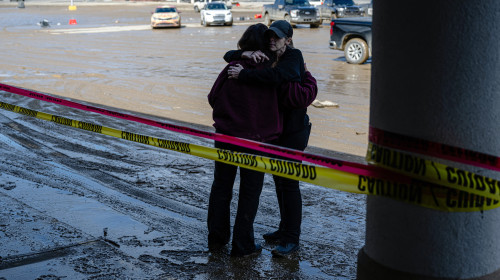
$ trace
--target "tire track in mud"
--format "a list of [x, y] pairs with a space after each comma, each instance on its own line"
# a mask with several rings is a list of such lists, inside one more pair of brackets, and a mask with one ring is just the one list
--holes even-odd
[[[15, 127], [16, 134], [7, 133], [3, 134], [17, 144], [23, 151], [23, 157], [17, 157], [15, 153], [4, 154], [2, 165], [10, 167], [1, 175], [27, 179], [39, 185], [45, 185], [70, 192], [85, 197], [90, 197], [119, 212], [131, 217], [149, 227], [149, 232], [155, 231], [160, 232], [165, 236], [149, 241], [141, 240], [134, 236], [121, 236], [118, 241], [125, 246], [124, 252], [133, 251], [132, 247], [156, 248], [169, 244], [166, 248], [182, 248], [187, 246], [188, 251], [183, 255], [192, 255], [192, 252], [204, 252], [204, 243], [201, 242], [204, 230], [204, 224], [198, 219], [203, 219], [205, 215], [199, 214], [203, 211], [198, 208], [136, 188], [128, 182], [109, 174], [101, 169], [102, 165], [95, 166], [67, 156], [64, 150], [50, 147], [51, 143], [71, 149], [76, 148], [74, 144], [68, 143], [58, 137], [46, 136], [18, 122], [7, 122], [3, 121], [0, 125], [5, 127], [1, 130], [6, 132], [6, 127]], [[11, 268], [62, 257], [79, 251], [55, 248], [53, 252], [42, 252], [5, 260], [6, 268]], [[172, 258], [159, 258], [142, 253], [137, 260], [145, 264], [152, 265], [156, 262], [161, 263], [164, 269], [171, 270], [171, 264], [182, 266]], [[90, 257], [82, 260], [74, 260], [76, 265], [82, 268], [81, 273], [100, 274], [103, 268], [95, 267], [90, 272], [83, 268], [87, 266], [86, 262], [92, 262]], [[78, 147], [80, 152], [97, 154], [104, 159], [114, 155], [109, 153]], [[60, 167], [69, 169], [76, 175], [66, 179], [53, 170]], [[115, 195], [104, 188], [113, 189], [125, 195], [125, 197]], [[90, 179], [103, 187], [103, 189], [95, 188], [95, 184], [88, 184]], [[101, 279], [115, 279], [116, 274], [112, 273], [110, 277]], [[193, 270], [205, 270], [204, 264]], [[196, 253], [201, 257], [207, 257], [206, 253]], [[148, 260], [155, 257], [155, 262]], [[37, 162], [36, 158], [44, 158]], [[87, 178], [83, 182], [80, 177]], [[5, 190], [12, 189], [8, 185]], [[119, 172], [126, 172], [125, 168]], [[139, 204], [137, 200], [144, 202]]]
[[[33, 152], [42, 159], [48, 153], [54, 156], [49, 159], [45, 159], [41, 162], [33, 162], [29, 165], [21, 165], [17, 172], [23, 172], [23, 170], [32, 170], [33, 173], [39, 173], [35, 170], [45, 170], [47, 165], [42, 162], [53, 161], [73, 170], [76, 173], [84, 177], [89, 178], [102, 184], [105, 188], [114, 189], [126, 195], [173, 213], [172, 217], [169, 215], [160, 219], [149, 217], [152, 215], [143, 215], [135, 218], [140, 218], [146, 222], [156, 224], [155, 227], [160, 228], [159, 224], [168, 224], [177, 223], [175, 216], [181, 215], [188, 217], [182, 220], [182, 225], [192, 227], [192, 230], [201, 230], [201, 227], [195, 225], [203, 222], [199, 217], [204, 217], [203, 210], [194, 206], [185, 204], [136, 187], [130, 183], [119, 178], [107, 172], [105, 164], [97, 165], [92, 162], [87, 162], [69, 157], [59, 150], [47, 146], [42, 142], [57, 142], [57, 146], [63, 146], [67, 148], [74, 148], [83, 153], [95, 155], [109, 160], [113, 154], [98, 151], [88, 148], [70, 143], [65, 143], [64, 140], [51, 138], [27, 128], [17, 123], [17, 126], [22, 135], [18, 134], [12, 135], [6, 134], [12, 139]], [[78, 178], [71, 180], [60, 178], [65, 186], [57, 186], [77, 193], [98, 195], [98, 200], [120, 212], [124, 212], [123, 209], [127, 209], [126, 214], [143, 213], [147, 211], [127, 202], [121, 201], [116, 201], [116, 197], [110, 197], [102, 191], [86, 187], [83, 182], [78, 183]], [[129, 171], [126, 169], [121, 169], [107, 167], [115, 172], [122, 173]], [[128, 161], [118, 156], [119, 161], [126, 162]], [[32, 140], [33, 139], [40, 139], [40, 141]], [[194, 218], [197, 222], [191, 221]], [[31, 176], [24, 176], [28, 178]]]

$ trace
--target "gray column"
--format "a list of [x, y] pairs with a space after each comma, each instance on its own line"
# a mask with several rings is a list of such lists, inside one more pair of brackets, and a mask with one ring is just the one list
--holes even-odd
[[[500, 0], [441, 0], [425, 1], [408, 0], [402, 1], [374, 0], [373, 47], [371, 91], [370, 126], [384, 130], [493, 155], [500, 156]], [[366, 244], [359, 254], [357, 279], [361, 280], [394, 279], [500, 279], [500, 209], [469, 213], [450, 213], [427, 209], [398, 202], [387, 198], [370, 196], [367, 203]], [[461, 165], [456, 166], [498, 179], [499, 173]]]

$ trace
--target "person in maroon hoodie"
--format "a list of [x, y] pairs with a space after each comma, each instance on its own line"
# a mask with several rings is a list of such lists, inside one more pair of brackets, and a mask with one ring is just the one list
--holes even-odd
[[[265, 84], [270, 87], [281, 85], [297, 84], [299, 82], [305, 85], [310, 74], [306, 68], [301, 51], [293, 47], [292, 39], [293, 33], [293, 28], [287, 21], [279, 20], [272, 23], [265, 35], [268, 39], [269, 48], [273, 56], [268, 57], [268, 53], [251, 52], [240, 50], [228, 51], [223, 58], [228, 62], [244, 59], [259, 61], [268, 59], [274, 62], [272, 66], [261, 69], [244, 67], [244, 64], [236, 64], [228, 69], [230, 77], [244, 83]], [[287, 256], [298, 250], [301, 230], [302, 212], [302, 202], [299, 181], [273, 175], [275, 184], [281, 219], [277, 230], [263, 235], [266, 242], [279, 244], [270, 252], [275, 256]], [[298, 107], [283, 107], [283, 130], [276, 144], [288, 148], [299, 150], [304, 150], [307, 146], [311, 128], [306, 106]], [[307, 94], [301, 97], [313, 103]]]
[[[304, 82], [292, 82], [274, 86], [257, 83], [245, 83], [235, 79], [231, 79], [228, 71], [229, 67], [239, 64], [249, 69], [263, 69], [272, 65], [270, 60], [257, 62], [250, 60], [239, 60], [228, 64], [219, 75], [208, 96], [208, 100], [213, 109], [214, 125], [216, 132], [232, 136], [268, 143], [276, 143], [283, 130], [284, 108], [305, 108], [315, 99], [317, 92], [316, 80], [309, 73]], [[237, 213], [233, 230], [233, 234], [231, 256], [245, 256], [260, 252], [262, 248], [259, 244], [255, 244], [253, 226], [263, 185], [264, 173], [240, 167], [240, 184]], [[216, 161], [215, 165], [214, 178], [210, 194], [207, 223], [208, 227], [208, 246], [211, 251], [216, 251], [225, 247], [230, 238], [230, 207], [233, 187], [238, 167]], [[250, 25], [238, 42], [238, 47], [243, 51], [261, 52], [266, 53], [267, 45], [264, 34], [268, 27], [263, 24]], [[257, 154], [261, 153], [234, 145], [215, 141], [215, 147], [220, 149]], [[267, 54], [272, 57], [272, 53]]]

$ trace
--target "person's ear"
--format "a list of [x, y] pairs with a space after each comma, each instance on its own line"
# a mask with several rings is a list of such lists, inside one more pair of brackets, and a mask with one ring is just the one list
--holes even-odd
[[292, 42], [292, 38], [291, 37], [287, 37], [285, 43], [286, 45], [290, 45]]

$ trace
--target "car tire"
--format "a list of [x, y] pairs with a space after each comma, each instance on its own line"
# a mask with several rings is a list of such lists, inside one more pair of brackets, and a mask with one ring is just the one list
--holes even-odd
[[310, 24], [310, 28], [318, 28], [320, 25], [321, 24]]
[[272, 22], [268, 13], [265, 13], [264, 18], [264, 23], [266, 26], [270, 26]]
[[200, 9], [196, 6], [194, 6], [194, 11], [196, 12], [200, 12]]
[[207, 19], [203, 18], [203, 23], [202, 21], [203, 26], [207, 27], [209, 25], [206, 20]]
[[285, 15], [284, 18], [284, 20], [288, 22], [293, 27], [291, 28], [296, 28], [296, 24], [292, 24], [291, 22], [291, 18], [290, 15]]
[[369, 56], [369, 52], [367, 43], [363, 40], [359, 38], [353, 38], [348, 41], [345, 46], [344, 50], [346, 61], [351, 64], [362, 64], [366, 62]]
[[227, 26], [232, 26], [233, 25], [233, 21], [231, 21], [224, 24]]

